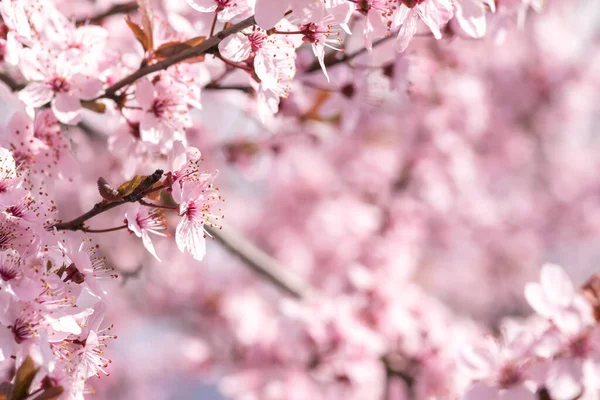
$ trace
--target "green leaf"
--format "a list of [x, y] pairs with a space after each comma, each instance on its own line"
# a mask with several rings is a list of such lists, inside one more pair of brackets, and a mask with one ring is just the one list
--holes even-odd
[[10, 400], [25, 400], [29, 394], [29, 390], [35, 376], [39, 370], [39, 368], [35, 368], [34, 362], [30, 356], [27, 356], [17, 371], [14, 386], [11, 395]]

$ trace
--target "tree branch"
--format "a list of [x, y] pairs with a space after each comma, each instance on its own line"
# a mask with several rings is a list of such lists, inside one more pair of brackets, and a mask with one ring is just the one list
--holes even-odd
[[111, 7], [105, 11], [97, 15], [86, 18], [78, 19], [76, 22], [77, 25], [90, 24], [98, 24], [102, 22], [106, 18], [114, 15], [123, 14], [127, 14], [137, 10], [138, 6], [136, 1], [131, 1], [127, 3], [116, 4]]
[[298, 299], [306, 299], [312, 296], [311, 289], [304, 284], [301, 280], [287, 272], [285, 267], [254, 245], [241, 235], [229, 228], [217, 229], [205, 225], [205, 229], [227, 249], [238, 257], [248, 265], [252, 270], [287, 294]]
[[163, 170], [156, 170], [153, 174], [147, 177], [134, 189], [132, 193], [124, 197], [123, 200], [108, 203], [104, 202], [96, 203], [92, 209], [80, 216], [68, 222], [60, 222], [49, 227], [59, 230], [72, 230], [74, 231], [81, 230], [85, 231], [84, 223], [95, 216], [126, 203], [137, 202], [147, 195], [164, 188], [162, 185], [156, 188], [151, 187], [162, 178]]
[[190, 48], [154, 64], [143, 67], [117, 82], [108, 88], [103, 95], [97, 98], [110, 98], [114, 99], [117, 92], [121, 89], [133, 83], [142, 77], [147, 75], [164, 69], [183, 61], [200, 56], [216, 48], [221, 41], [227, 37], [255, 24], [254, 15], [234, 25], [229, 28], [219, 32], [198, 45]]

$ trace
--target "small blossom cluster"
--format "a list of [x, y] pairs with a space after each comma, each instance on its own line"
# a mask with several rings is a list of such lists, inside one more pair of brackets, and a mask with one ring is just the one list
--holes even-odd
[[[460, 364], [472, 382], [463, 395], [463, 399], [499, 399], [503, 398], [534, 399], [542, 398], [559, 399], [592, 399], [598, 396], [600, 388], [598, 373], [600, 357], [600, 328], [592, 304], [597, 304], [596, 292], [592, 288], [597, 287], [597, 278], [592, 280], [586, 292], [576, 291], [569, 277], [561, 267], [553, 264], [547, 264], [542, 267], [540, 283], [529, 283], [525, 289], [525, 297], [537, 315], [522, 321], [506, 320], [502, 327], [502, 340], [490, 339], [473, 348], [463, 351]], [[590, 294], [591, 298], [587, 299], [584, 293]]]
[[[44, 192], [45, 188], [35, 181], [25, 162], [17, 164], [15, 157], [19, 152], [0, 147], [0, 208], [0, 367], [3, 372], [2, 380], [14, 391], [24, 383], [19, 381], [19, 374], [14, 381], [9, 372], [32, 360], [38, 371], [26, 390], [64, 393], [65, 398], [81, 398], [86, 389], [86, 381], [91, 377], [106, 374], [110, 360], [104, 355], [107, 342], [117, 337], [111, 333], [112, 326], [103, 325], [108, 282], [117, 276], [91, 240], [78, 234], [58, 232], [51, 227], [56, 221], [58, 211], [51, 196]], [[23, 138], [28, 132], [22, 131]]]
[[[73, 1], [0, 0], [0, 10], [0, 352], [1, 392], [11, 399], [23, 384], [21, 370], [38, 369], [24, 397], [82, 399], [90, 377], [108, 374], [107, 344], [115, 337], [103, 314], [130, 324], [126, 311], [109, 308], [122, 295], [108, 289], [118, 274], [108, 266], [144, 268], [144, 279], [132, 296], [137, 318], [145, 313], [153, 333], [161, 317], [170, 329], [184, 331], [186, 340], [171, 342], [163, 360], [123, 369], [118, 391], [124, 399], [126, 386], [160, 385], [166, 363], [196, 380], [200, 370], [230, 398], [482, 399], [493, 398], [592, 399], [598, 397], [598, 311], [593, 287], [580, 294], [560, 266], [544, 265], [539, 284], [527, 284], [524, 297], [538, 315], [501, 324], [502, 340], [481, 333], [507, 311], [524, 314], [520, 283], [527, 281], [550, 249], [559, 249], [565, 239], [597, 241], [600, 236], [596, 135], [589, 130], [597, 110], [598, 56], [577, 54], [578, 37], [561, 12], [532, 26], [527, 38], [497, 52], [490, 42], [499, 43], [534, 10], [542, 11], [542, 0], [142, 0], [126, 3], [104, 0], [75, 7]], [[281, 263], [275, 269], [296, 274], [311, 290], [287, 299], [243, 270], [242, 264], [215, 252], [215, 268], [205, 262], [206, 238], [215, 235], [223, 217], [215, 167], [226, 162], [243, 177], [226, 175], [237, 198], [237, 223], [244, 225], [249, 237]], [[251, 254], [238, 254], [247, 265], [274, 262], [243, 245]], [[150, 390], [140, 398], [178, 397]], [[488, 35], [492, 40], [443, 42], [443, 38], [480, 39]], [[251, 192], [249, 178], [253, 173], [262, 186]], [[538, 213], [560, 216], [550, 223]], [[172, 220], [174, 240], [156, 240], [169, 235]]]

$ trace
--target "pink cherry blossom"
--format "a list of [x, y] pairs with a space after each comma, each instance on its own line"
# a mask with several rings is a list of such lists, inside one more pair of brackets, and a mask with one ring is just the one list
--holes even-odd
[[205, 230], [204, 225], [212, 226], [218, 226], [220, 217], [218, 205], [221, 201], [221, 197], [218, 192], [213, 186], [213, 182], [216, 175], [210, 175], [196, 181], [188, 181], [184, 183], [181, 190], [179, 212], [181, 219], [177, 226], [175, 238], [179, 249], [182, 252], [187, 250], [195, 259], [200, 261], [204, 257], [206, 250], [205, 237], [210, 235]]
[[131, 205], [125, 213], [125, 217], [128, 225], [128, 229], [138, 237], [141, 237], [145, 248], [159, 261], [161, 260], [157, 255], [149, 235], [150, 233], [161, 236], [168, 236], [160, 231], [166, 229], [166, 222], [160, 210], [144, 207], [138, 203], [136, 203]]
[[269, 29], [275, 26], [283, 18], [285, 13], [290, 9], [303, 24], [309, 21], [318, 21], [323, 18], [324, 8], [323, 1], [319, 0], [256, 0], [256, 4], [255, 9], [256, 13], [255, 17], [258, 25], [264, 29]]
[[417, 24], [420, 19], [429, 27], [435, 38], [439, 40], [442, 36], [441, 31], [442, 26], [448, 22], [453, 17], [453, 3], [449, 0], [437, 0], [413, 1], [411, 0], [402, 4], [399, 8], [394, 23], [400, 27], [396, 44], [396, 49], [399, 53], [405, 51], [417, 30]]
[[183, 133], [183, 129], [191, 125], [188, 108], [185, 99], [182, 95], [183, 88], [177, 84], [167, 75], [161, 75], [154, 84], [150, 80], [144, 79], [140, 80], [136, 85], [136, 99], [142, 108], [143, 113], [139, 122], [140, 138], [144, 141], [155, 144], [172, 139], [180, 139]]
[[40, 107], [50, 102], [52, 110], [59, 121], [68, 124], [76, 124], [80, 120], [81, 105], [79, 100], [90, 100], [98, 95], [103, 83], [98, 79], [83, 73], [82, 64], [78, 64], [75, 52], [69, 51], [62, 52], [55, 57], [51, 57], [43, 53], [42, 49], [25, 49], [21, 54], [20, 64], [25, 77], [32, 81], [18, 94], [28, 107]]

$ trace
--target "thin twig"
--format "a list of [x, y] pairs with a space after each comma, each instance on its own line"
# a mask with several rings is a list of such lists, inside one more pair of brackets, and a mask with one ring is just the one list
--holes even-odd
[[97, 98], [109, 98], [114, 99], [117, 92], [123, 88], [133, 83], [142, 77], [147, 75], [164, 69], [183, 61], [200, 56], [214, 49], [221, 41], [229, 36], [255, 24], [254, 15], [226, 29], [217, 33], [200, 44], [190, 48], [154, 64], [143, 67], [117, 82], [108, 88], [103, 95]]
[[227, 249], [237, 256], [243, 261], [255, 272], [267, 280], [286, 293], [298, 299], [306, 299], [312, 295], [310, 289], [299, 279], [295, 276], [289, 274], [284, 266], [250, 242], [240, 234], [227, 227], [222, 229], [218, 229], [206, 226], [205, 229]]
[[136, 1], [129, 1], [131, 2], [120, 4], [116, 4], [111, 7], [105, 11], [97, 15], [86, 18], [78, 19], [76, 22], [77, 25], [80, 25], [88, 23], [91, 24], [98, 24], [102, 22], [106, 18], [114, 15], [123, 14], [127, 14], [137, 10], [138, 6]]
[[124, 229], [128, 227], [128, 226], [129, 225], [125, 224], [124, 225], [116, 227], [104, 229], [92, 229], [85, 227], [84, 226], [81, 230], [84, 232], [89, 233], [102, 233], [111, 232]]
[[250, 93], [253, 91], [252, 87], [244, 85], [220, 85], [216, 83], [210, 83], [203, 88], [206, 90], [236, 90], [241, 91], [246, 93]]
[[213, 19], [211, 28], [209, 37], [215, 36], [214, 35], [214, 31], [215, 29], [218, 16], [218, 10], [215, 14]]
[[163, 172], [162, 170], [156, 170], [153, 174], [145, 178], [135, 189], [132, 193], [126, 196], [122, 200], [109, 203], [104, 202], [96, 203], [92, 209], [80, 216], [68, 222], [60, 222], [50, 227], [59, 230], [72, 230], [74, 231], [86, 229], [84, 223], [95, 216], [105, 212], [111, 209], [127, 203], [140, 201], [144, 197], [151, 193], [164, 189], [162, 185], [158, 187], [152, 187], [155, 183], [159, 181], [162, 176]]
[[177, 207], [162, 205], [151, 203], [141, 200], [137, 201], [142, 205], [144, 206], [157, 208], [162, 209], [175, 210], [179, 210], [179, 208]]

